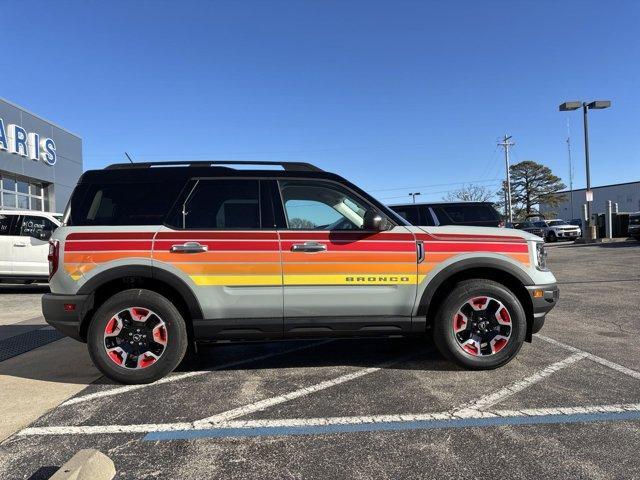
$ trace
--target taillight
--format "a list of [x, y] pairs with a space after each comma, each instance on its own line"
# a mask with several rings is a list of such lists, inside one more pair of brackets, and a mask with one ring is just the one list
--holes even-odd
[[49, 271], [49, 281], [56, 272], [58, 268], [59, 260], [59, 240], [49, 240], [49, 251], [48, 255]]

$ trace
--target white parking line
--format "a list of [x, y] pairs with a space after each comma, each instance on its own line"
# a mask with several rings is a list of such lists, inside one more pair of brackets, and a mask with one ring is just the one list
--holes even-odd
[[595, 362], [619, 372], [640, 380], [640, 372], [628, 368], [616, 363], [590, 353], [570, 345], [558, 341], [549, 337], [538, 334], [535, 337], [565, 349], [577, 353], [585, 353], [587, 358]]
[[239, 360], [227, 363], [217, 366], [210, 370], [186, 372], [165, 377], [150, 384], [130, 385], [97, 392], [81, 396], [75, 397], [61, 404], [60, 406], [72, 405], [84, 402], [116, 395], [149, 387], [173, 382], [210, 373], [216, 371], [223, 370], [237, 366], [267, 359], [273, 357], [290, 353], [310, 348], [331, 342], [331, 339], [312, 343], [254, 357]]
[[[530, 416], [532, 417], [603, 413], [634, 412], [640, 411], [640, 403], [632, 404], [616, 404], [589, 406], [521, 409], [517, 410], [501, 410], [475, 411], [471, 414], [462, 416], [451, 412], [441, 412], [418, 414], [403, 414], [337, 417], [249, 420], [233, 420], [215, 424], [215, 429], [231, 428], [244, 429], [267, 427], [301, 427], [308, 426], [370, 424], [394, 422], [412, 422], [430, 420], [448, 420]], [[194, 421], [190, 423], [183, 422], [177, 423], [122, 425], [78, 426], [30, 427], [18, 432], [18, 436], [51, 435], [129, 434], [171, 431], [208, 430], [211, 426], [196, 426]]]
[[196, 428], [206, 428], [219, 423], [247, 415], [254, 412], [261, 411], [273, 406], [306, 396], [326, 389], [379, 371], [392, 365], [403, 362], [415, 354], [411, 354], [385, 363], [377, 367], [366, 368], [328, 380], [281, 395], [262, 400], [193, 422]]
[[[452, 411], [418, 414], [401, 414], [339, 417], [250, 420], [235, 420], [236, 418], [323, 390], [361, 377], [380, 370], [386, 366], [406, 360], [409, 355], [377, 367], [368, 368], [347, 374], [281, 395], [240, 407], [197, 421], [153, 424], [32, 427], [21, 431], [16, 435], [52, 435], [111, 434], [124, 433], [128, 434], [173, 431], [182, 431], [233, 428], [285, 427], [329, 425], [345, 425], [369, 423], [407, 422], [438, 420], [478, 419], [497, 417], [545, 416], [629, 412], [640, 412], [640, 403], [632, 404], [620, 404], [573, 407], [539, 408], [515, 410], [488, 410], [491, 406], [537, 383], [556, 372], [573, 364], [582, 359], [586, 358], [640, 380], [640, 373], [623, 366], [548, 337], [538, 335], [538, 338], [572, 352], [570, 356], [548, 366], [532, 375]], [[145, 384], [114, 389], [73, 399], [68, 404], [146, 387]], [[311, 347], [325, 342], [319, 342], [314, 344], [223, 365], [215, 369], [220, 369]], [[206, 371], [177, 375], [178, 379], [210, 372]], [[167, 383], [160, 381], [155, 383]]]
[[266, 399], [202, 419], [194, 422], [195, 428], [206, 428], [218, 423], [247, 415], [254, 412], [261, 411], [273, 406], [292, 400], [353, 380], [380, 370], [380, 368], [367, 368], [329, 380], [321, 382], [311, 386], [302, 388], [282, 395]]
[[453, 414], [463, 414], [469, 411], [475, 411], [488, 408], [522, 391], [558, 371], [571, 365], [587, 356], [587, 352], [579, 352], [548, 366], [521, 380], [519, 380], [490, 394], [484, 396], [465, 405], [458, 407]]

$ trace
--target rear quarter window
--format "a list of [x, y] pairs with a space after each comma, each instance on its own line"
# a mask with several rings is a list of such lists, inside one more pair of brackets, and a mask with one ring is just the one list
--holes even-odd
[[120, 182], [116, 183], [106, 183], [80, 184], [73, 193], [69, 219], [66, 225], [73, 226], [112, 225], [158, 225], [163, 224], [164, 220], [183, 186], [183, 183], [173, 182]]

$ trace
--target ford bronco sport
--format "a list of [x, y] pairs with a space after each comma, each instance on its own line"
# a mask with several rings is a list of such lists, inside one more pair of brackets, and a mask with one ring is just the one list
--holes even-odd
[[112, 165], [103, 170], [84, 172], [74, 191], [61, 226], [52, 235], [49, 257], [51, 293], [42, 297], [45, 320], [65, 334], [86, 343], [94, 363], [107, 377], [123, 383], [149, 383], [171, 372], [179, 364], [189, 346], [202, 342], [266, 340], [324, 337], [352, 337], [432, 334], [437, 348], [449, 359], [469, 369], [490, 369], [506, 364], [544, 323], [545, 315], [556, 303], [558, 296], [555, 278], [546, 266], [546, 254], [540, 238], [517, 230], [475, 227], [414, 227], [365, 192], [339, 176], [305, 163], [278, 163], [280, 170], [262, 167], [266, 162], [186, 162], [177, 164], [148, 163]]

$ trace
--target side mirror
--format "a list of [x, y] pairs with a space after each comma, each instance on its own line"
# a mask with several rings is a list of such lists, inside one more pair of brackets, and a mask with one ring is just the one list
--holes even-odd
[[389, 220], [385, 217], [373, 210], [366, 210], [364, 217], [363, 229], [367, 230], [382, 231], [388, 230], [393, 227]]

